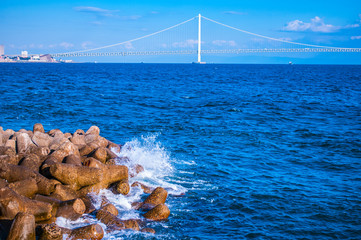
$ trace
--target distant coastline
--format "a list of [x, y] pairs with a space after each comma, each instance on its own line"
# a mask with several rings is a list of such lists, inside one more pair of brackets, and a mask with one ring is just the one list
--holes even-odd
[[0, 45], [0, 63], [70, 63], [74, 62], [71, 60], [67, 60], [59, 59], [60, 60], [55, 59], [52, 55], [48, 54], [28, 54], [28, 51], [21, 51], [21, 55], [5, 55], [5, 50], [4, 45]]
[[64, 60], [60, 59], [58, 60], [54, 58], [49, 54], [37, 55], [30, 55], [25, 51], [23, 51], [21, 55], [1, 55], [0, 58], [0, 63], [73, 63], [73, 61], [71, 60]]

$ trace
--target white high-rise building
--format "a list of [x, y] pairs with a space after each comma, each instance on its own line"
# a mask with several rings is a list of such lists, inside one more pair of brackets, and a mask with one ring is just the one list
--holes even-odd
[[3, 55], [4, 55], [4, 45], [0, 45], [0, 56]]
[[28, 52], [26, 51], [21, 51], [21, 57], [25, 57], [24, 58], [28, 57]]

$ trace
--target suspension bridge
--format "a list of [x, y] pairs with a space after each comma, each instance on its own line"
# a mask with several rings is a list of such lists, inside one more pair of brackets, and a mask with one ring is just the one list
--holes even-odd
[[[50, 54], [54, 57], [90, 57], [113, 56], [136, 56], [159, 55], [193, 55], [197, 56], [197, 63], [202, 63], [202, 55], [213, 54], [253, 54], [272, 53], [276, 54], [317, 53], [361, 53], [361, 48], [351, 48], [326, 46], [297, 42], [282, 38], [277, 38], [259, 34], [248, 31], [222, 23], [206, 17], [200, 14], [192, 18], [172, 26], [159, 31], [129, 40], [113, 44], [83, 50]], [[234, 32], [243, 36], [248, 36], [248, 39], [238, 40], [224, 40], [202, 41], [203, 34], [202, 29], [204, 22], [212, 23], [218, 26]], [[195, 39], [188, 39], [182, 32], [178, 32], [175, 36], [185, 38], [183, 42], [177, 42], [172, 38], [168, 36], [168, 41], [173, 41], [173, 43], [165, 43], [165, 38], [156, 38], [156, 36], [160, 36], [165, 33], [173, 31], [185, 25], [191, 23], [195, 26], [195, 31], [191, 34], [197, 33]], [[155, 50], [146, 50], [143, 43], [139, 50], [133, 45], [139, 41], [151, 39], [152, 44], [159, 47]]]

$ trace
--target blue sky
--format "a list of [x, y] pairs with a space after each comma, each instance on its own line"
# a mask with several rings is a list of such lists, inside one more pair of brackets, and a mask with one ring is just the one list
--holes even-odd
[[[5, 45], [5, 53], [10, 54], [19, 54], [21, 50], [26, 50], [30, 53], [47, 53], [68, 52], [93, 48], [120, 42], [139, 37], [166, 28], [195, 16], [199, 13], [207, 17], [241, 29], [279, 39], [310, 44], [343, 47], [361, 47], [361, 1], [352, 0], [346, 1], [317, 1], [313, 0], [297, 1], [271, 1], [261, 0], [215, 1], [211, 0], [205, 1], [190, 0], [175, 1], [169, 0], [165, 1], [125, 0], [120, 1], [100, 0], [86, 1], [2, 0], [0, 6], [0, 44]], [[203, 56], [207, 61], [222, 62], [280, 63], [291, 60], [301, 63], [361, 63], [359, 54], [333, 54], [296, 56], [287, 55], [277, 56]], [[248, 39], [235, 31], [229, 31], [213, 24], [204, 21], [204, 48], [239, 48], [257, 40], [247, 35]], [[193, 49], [196, 45], [196, 21], [183, 28], [185, 35], [179, 30], [173, 32], [173, 38], [165, 34], [149, 40], [155, 42], [165, 41], [162, 46]], [[144, 57], [144, 61], [153, 62], [187, 62], [195, 56], [175, 56], [151, 57]], [[75, 59], [81, 61], [117, 62], [128, 61], [142, 61], [140, 57], [136, 59], [104, 58], [99, 57], [95, 59], [91, 58]], [[145, 42], [140, 42], [133, 45], [124, 46], [108, 51], [114, 51], [123, 49], [134, 50], [145, 46]], [[252, 46], [260, 47], [253, 42]]]

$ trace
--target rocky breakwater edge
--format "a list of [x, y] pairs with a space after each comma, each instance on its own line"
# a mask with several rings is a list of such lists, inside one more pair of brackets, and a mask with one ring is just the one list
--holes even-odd
[[[154, 229], [146, 227], [148, 222], [166, 220], [171, 212], [165, 203], [168, 195], [167, 191], [161, 187], [153, 189], [139, 182], [135, 182], [130, 186], [128, 180], [144, 170], [142, 166], [136, 163], [131, 169], [124, 165], [119, 165], [119, 160], [129, 161], [129, 159], [120, 159], [114, 152], [119, 152], [122, 146], [114, 143], [101, 136], [99, 128], [95, 126], [90, 127], [87, 131], [78, 130], [73, 133], [64, 133], [58, 129], [53, 129], [46, 133], [40, 123], [33, 125], [33, 131], [22, 129], [16, 132], [10, 129], [4, 130], [0, 126], [0, 239], [41, 239], [102, 239], [105, 233], [123, 230], [140, 231], [148, 233], [155, 233]], [[105, 196], [101, 197], [100, 204], [97, 194], [104, 189], [108, 189], [115, 194], [126, 196], [133, 187], [141, 188], [147, 196], [143, 202], [133, 202], [131, 206], [142, 214], [139, 219], [133, 219], [123, 220], [118, 217], [119, 211]], [[62, 217], [73, 221], [86, 216], [91, 216], [99, 222], [72, 229], [61, 227], [56, 224], [57, 218]]]

